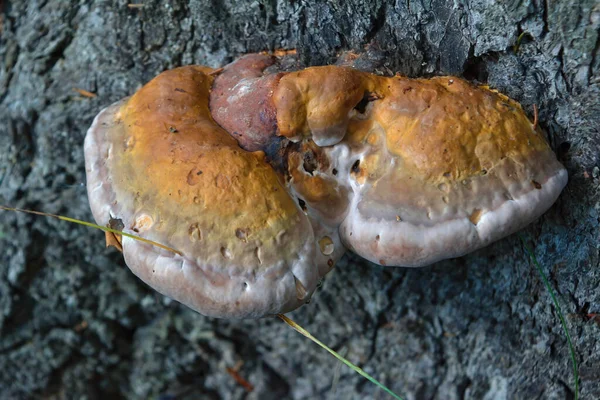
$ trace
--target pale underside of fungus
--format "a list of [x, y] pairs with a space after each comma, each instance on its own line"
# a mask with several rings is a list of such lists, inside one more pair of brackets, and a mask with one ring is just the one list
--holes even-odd
[[319, 280], [331, 270], [347, 248], [380, 265], [417, 267], [462, 255], [482, 247], [527, 225], [551, 206], [567, 182], [567, 172], [557, 160], [539, 128], [530, 122], [518, 103], [501, 94], [452, 76], [423, 79], [379, 76], [346, 66], [324, 66], [292, 71], [288, 59], [258, 54], [246, 56], [218, 71], [194, 65], [163, 72], [130, 97], [109, 106], [97, 116], [84, 141], [89, 202], [97, 224], [113, 226], [178, 250], [179, 254], [126, 237], [109, 238], [122, 249], [127, 266], [149, 286], [203, 314], [216, 317], [251, 318], [291, 311], [309, 300]]

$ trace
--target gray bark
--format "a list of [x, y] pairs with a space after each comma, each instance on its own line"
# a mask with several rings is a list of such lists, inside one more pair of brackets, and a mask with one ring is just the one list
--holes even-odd
[[[485, 83], [518, 100], [531, 115], [534, 103], [540, 108], [540, 123], [570, 176], [570, 183], [551, 210], [524, 231], [559, 297], [575, 345], [581, 375], [581, 399], [600, 399], [600, 319], [590, 314], [600, 313], [600, 59], [599, 48], [600, 4], [596, 1], [489, 0], [335, 1], [173, 1], [144, 1], [143, 9], [127, 8], [127, 1], [88, 1], [33, 0], [4, 2], [0, 37], [0, 203], [92, 220], [84, 188], [85, 175], [82, 145], [85, 132], [101, 108], [130, 94], [162, 70], [193, 63], [218, 67], [247, 52], [297, 47], [303, 65], [330, 64], [340, 51], [372, 45], [386, 53], [384, 72], [416, 76], [455, 74]], [[205, 318], [153, 292], [128, 271], [119, 252], [104, 248], [103, 233], [60, 221], [0, 211], [0, 398], [14, 398], [309, 399], [387, 399], [386, 395], [277, 320], [229, 321]], [[291, 314], [293, 319], [407, 399], [573, 399], [574, 385], [567, 345], [549, 295], [515, 235], [473, 254], [420, 269], [383, 268], [351, 256], [345, 257], [316, 293], [311, 303]], [[256, 388], [250, 394], [225, 371], [242, 360], [240, 372]], [[527, 32], [516, 55], [512, 48], [521, 32]], [[73, 87], [96, 92], [96, 98], [83, 97]]]

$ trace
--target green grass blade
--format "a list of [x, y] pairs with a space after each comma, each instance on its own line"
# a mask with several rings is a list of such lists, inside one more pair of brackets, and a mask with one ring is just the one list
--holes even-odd
[[575, 352], [567, 326], [561, 308], [553, 290], [534, 253], [528, 246], [523, 236], [519, 234], [518, 236], [523, 244], [526, 251], [536, 267], [541, 277], [544, 284], [549, 292], [555, 307], [568, 343], [569, 350], [572, 363], [575, 382], [575, 400], [578, 400], [579, 396], [579, 379], [577, 363]]
[[283, 314], [277, 314], [278, 317], [295, 330], [315, 343], [327, 351], [340, 361], [371, 382], [390, 395], [397, 400], [403, 400], [403, 399], [377, 380], [368, 374], [363, 370], [330, 348], [320, 341], [298, 324]]
[[85, 221], [59, 215], [36, 211], [16, 208], [0, 205], [0, 210], [18, 212], [54, 218], [65, 221], [101, 230], [103, 231], [121, 235], [127, 237], [161, 248], [179, 255], [183, 254], [179, 251], [167, 246], [142, 237], [123, 232], [118, 230], [107, 227], [105, 227]]
[[521, 43], [521, 42], [525, 35], [530, 35], [527, 31], [523, 31], [518, 37], [514, 46], [513, 45], [513, 50], [515, 54], [517, 54], [519, 50]]

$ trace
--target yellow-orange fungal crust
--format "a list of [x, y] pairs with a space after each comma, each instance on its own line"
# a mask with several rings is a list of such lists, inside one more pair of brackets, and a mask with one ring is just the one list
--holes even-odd
[[[510, 233], [532, 221], [552, 204], [566, 183], [566, 172], [546, 142], [540, 130], [532, 125], [518, 103], [485, 87], [479, 87], [455, 77], [438, 77], [430, 79], [411, 79], [399, 76], [383, 77], [344, 67], [327, 66], [310, 68], [284, 75], [273, 96], [280, 134], [294, 140], [314, 140], [330, 158], [330, 164], [340, 173], [335, 176], [298, 177], [297, 162], [290, 162], [291, 185], [299, 195], [315, 201], [316, 195], [330, 198], [333, 190], [345, 186], [352, 187], [352, 194], [344, 197], [346, 204], [337, 204], [335, 210], [349, 210], [340, 228], [341, 237], [348, 247], [369, 260], [384, 265], [421, 266], [446, 258], [462, 255]], [[323, 206], [310, 204], [317, 215]]]
[[[90, 203], [98, 224], [106, 224], [112, 218], [121, 219], [128, 230], [181, 251], [183, 258], [124, 237], [121, 244], [128, 267], [153, 287], [206, 315], [225, 317], [255, 317], [292, 310], [309, 299], [319, 278], [331, 270], [347, 248], [376, 263], [391, 266], [420, 266], [468, 253], [527, 225], [550, 207], [567, 182], [566, 170], [557, 160], [538, 126], [533, 126], [518, 103], [486, 87], [478, 87], [454, 76], [425, 79], [380, 76], [341, 66], [314, 67], [287, 73], [278, 71], [275, 59], [262, 55], [249, 55], [224, 68], [218, 82], [213, 86], [214, 71], [203, 67], [184, 67], [162, 73], [130, 98], [105, 109], [96, 119], [86, 138], [85, 152]], [[229, 133], [212, 121], [211, 108], [217, 119]]]
[[[110, 191], [109, 213], [106, 207], [96, 207], [95, 218], [104, 225], [110, 217], [122, 219], [126, 228], [143, 236], [181, 251], [185, 257], [171, 255], [183, 270], [187, 264], [188, 274], [162, 271], [159, 263], [134, 254], [132, 249], [144, 247], [125, 238], [123, 244], [125, 257], [131, 269], [145, 281], [162, 292], [207, 315], [243, 317], [288, 311], [305, 302], [315, 288], [318, 277], [314, 259], [314, 241], [308, 220], [286, 190], [261, 152], [247, 152], [239, 148], [237, 142], [213, 121], [208, 108], [208, 97], [212, 82], [211, 69], [191, 66], [167, 71], [151, 81], [121, 105], [113, 106], [101, 124], [89, 135], [105, 145], [107, 154], [101, 154], [97, 146], [86, 143], [86, 157], [97, 161], [90, 169], [100, 171], [108, 182], [100, 183], [101, 191]], [[91, 182], [90, 201], [99, 196]], [[260, 293], [269, 290], [274, 293]]]
[[[183, 246], [193, 246], [188, 239], [188, 229], [178, 228], [171, 218], [184, 219], [199, 226], [211, 234], [211, 241], [218, 241], [231, 250], [234, 256], [248, 246], [234, 236], [235, 229], [240, 228], [248, 232], [248, 239], [259, 241], [268, 247], [273, 232], [288, 231], [301, 220], [297, 206], [284, 189], [270, 165], [265, 162], [263, 153], [242, 151], [235, 140], [213, 122], [209, 112], [207, 94], [213, 81], [203, 73], [178, 69], [166, 72], [136, 93], [121, 109], [117, 116], [126, 128], [121, 142], [133, 141], [132, 147], [122, 147], [123, 155], [113, 167], [116, 174], [123, 178], [124, 189], [134, 193], [139, 192], [152, 199], [145, 204], [141, 198], [138, 206], [156, 214], [155, 208], [171, 223], [163, 228], [168, 234], [183, 235]], [[203, 247], [193, 244], [195, 251]], [[279, 254], [285, 258], [288, 254]]]
[[308, 68], [300, 71], [289, 73], [282, 77], [274, 94], [273, 98], [277, 111], [277, 122], [280, 134], [291, 139], [297, 140], [306, 137], [311, 137], [317, 145], [322, 146], [332, 145], [340, 141], [345, 135], [349, 119], [348, 114], [352, 109], [362, 98], [364, 94], [372, 85], [371, 75], [345, 67], [326, 66]]
[[[319, 140], [341, 142], [337, 135], [338, 129], [354, 141], [360, 141], [373, 129], [381, 129], [385, 132], [386, 146], [391, 153], [408, 161], [417, 173], [429, 180], [466, 179], [491, 168], [504, 158], [523, 159], [537, 152], [550, 150], [539, 129], [535, 131], [518, 103], [499, 93], [469, 83], [459, 78], [446, 76], [429, 79], [411, 79], [399, 76], [391, 77], [378, 76], [344, 67], [327, 66], [310, 68], [287, 74], [282, 78], [274, 96], [280, 133], [289, 138], [311, 137], [326, 134]], [[373, 94], [372, 106], [366, 118], [356, 118], [353, 109], [366, 94]], [[348, 124], [362, 125], [348, 133]]]

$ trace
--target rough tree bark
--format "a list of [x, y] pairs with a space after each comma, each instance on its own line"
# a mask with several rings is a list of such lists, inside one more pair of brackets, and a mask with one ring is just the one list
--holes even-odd
[[[488, 84], [518, 100], [531, 115], [534, 103], [540, 108], [540, 122], [571, 178], [555, 207], [524, 231], [560, 297], [580, 363], [582, 399], [600, 398], [600, 317], [592, 318], [600, 309], [600, 59], [599, 48], [600, 4], [596, 1], [493, 0], [301, 1], [143, 1], [143, 8], [129, 7], [126, 1], [90, 1], [30, 0], [3, 2], [0, 37], [0, 203], [92, 220], [83, 184], [85, 177], [82, 143], [87, 128], [101, 108], [131, 93], [164, 69], [194, 63], [218, 67], [247, 52], [297, 47], [304, 66], [331, 63], [339, 51], [375, 46], [386, 54], [384, 72], [418, 76], [456, 74]], [[385, 398], [384, 394], [277, 320], [228, 321], [205, 318], [151, 291], [128, 271], [119, 253], [104, 247], [102, 233], [59, 221], [0, 212], [0, 398], [43, 398], [312, 399]], [[418, 270], [376, 267], [352, 255], [343, 259], [308, 305], [291, 314], [292, 318], [408, 399], [571, 399], [574, 393], [573, 378], [566, 343], [549, 296], [515, 235], [473, 254]], [[249, 394], [225, 369], [243, 360], [239, 373], [256, 388]], [[89, 90], [97, 97], [84, 97], [73, 88]], [[521, 32], [526, 32], [516, 53], [513, 48]]]

